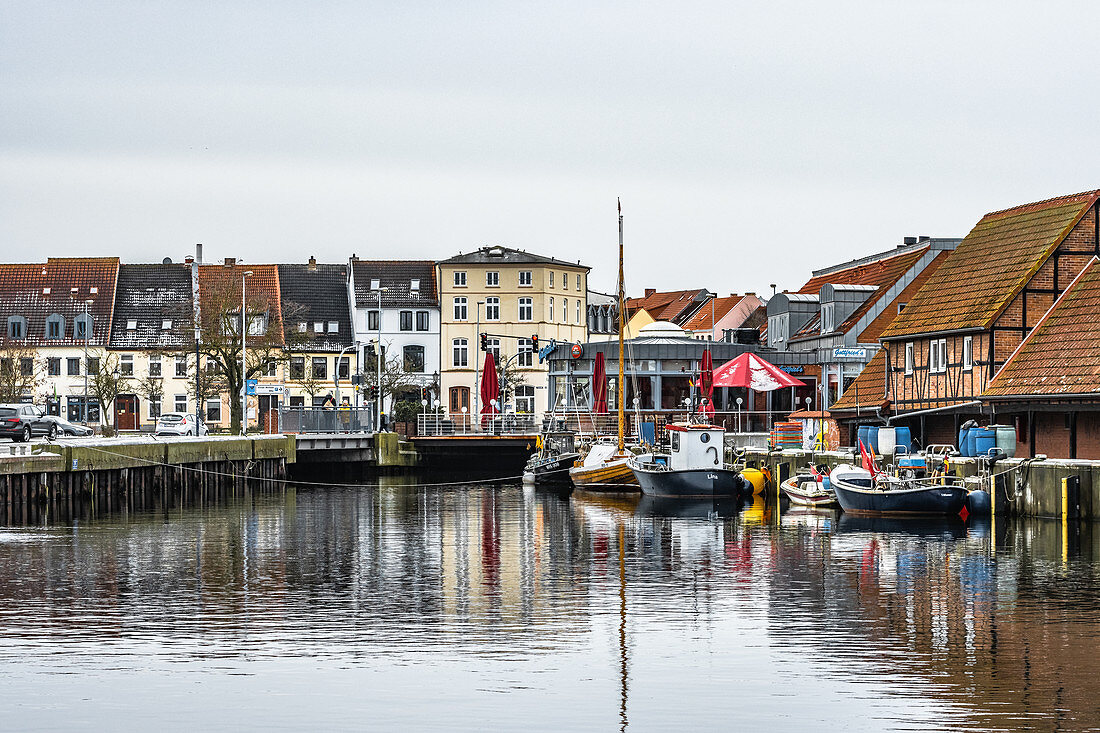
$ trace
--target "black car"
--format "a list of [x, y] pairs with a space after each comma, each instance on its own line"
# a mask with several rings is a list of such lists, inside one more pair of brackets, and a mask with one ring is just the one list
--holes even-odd
[[28, 441], [35, 436], [43, 436], [56, 437], [58, 430], [57, 426], [48, 421], [42, 411], [37, 406], [26, 404], [6, 404], [0, 406], [0, 437], [8, 437], [17, 442]]

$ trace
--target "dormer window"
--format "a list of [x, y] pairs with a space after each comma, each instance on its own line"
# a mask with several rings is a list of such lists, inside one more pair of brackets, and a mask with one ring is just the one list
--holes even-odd
[[324, 333], [324, 322], [316, 322], [313, 324], [315, 333]]
[[370, 290], [376, 291], [380, 289], [380, 279], [370, 279]]
[[329, 321], [328, 324], [328, 333], [338, 333], [339, 329], [339, 323], [336, 321]]
[[92, 320], [90, 315], [86, 314], [79, 314], [74, 320], [73, 338], [82, 340], [90, 338], [90, 327]]
[[46, 318], [46, 339], [63, 339], [65, 331], [65, 319], [59, 314], [52, 314]]
[[410, 290], [417, 293], [420, 289], [420, 279], [412, 279], [410, 282]]
[[171, 330], [173, 326], [173, 321], [169, 319], [163, 319], [161, 327], [164, 331]]
[[26, 319], [21, 316], [10, 316], [7, 320], [7, 337], [13, 339], [22, 339], [26, 338], [27, 332], [27, 324]]
[[298, 322], [298, 332], [304, 333], [308, 331], [308, 322]]
[[831, 333], [834, 329], [834, 303], [826, 303], [821, 305], [821, 318], [820, 331], [822, 334]]
[[98, 287], [92, 286], [89, 290], [90, 294], [98, 294]]
[[70, 294], [75, 296], [78, 292], [78, 288], [76, 287], [71, 287], [70, 290]]
[[137, 320], [127, 320], [126, 327], [127, 330], [130, 331], [136, 330], [137, 326]]
[[48, 295], [51, 294], [51, 287], [44, 287], [42, 291], [44, 295]]

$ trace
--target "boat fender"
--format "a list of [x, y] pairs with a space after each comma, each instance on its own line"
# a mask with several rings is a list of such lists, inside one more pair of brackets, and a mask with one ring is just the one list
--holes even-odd
[[754, 494], [761, 494], [764, 492], [768, 478], [766, 473], [760, 470], [752, 468], [746, 468], [741, 471], [741, 476], [748, 484], [747, 490]]

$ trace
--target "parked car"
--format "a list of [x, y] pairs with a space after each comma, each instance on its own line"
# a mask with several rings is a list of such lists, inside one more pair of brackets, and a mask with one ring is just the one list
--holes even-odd
[[200, 420], [196, 430], [196, 418], [194, 414], [174, 412], [164, 414], [157, 420], [155, 435], [160, 436], [164, 435], [191, 436], [197, 435], [202, 436], [209, 434], [205, 421]]
[[46, 415], [42, 418], [56, 427], [56, 432], [51, 432], [49, 436], [54, 437], [58, 435], [84, 437], [93, 435], [93, 429], [83, 425], [75, 424], [62, 417], [53, 415]]
[[58, 428], [45, 419], [44, 413], [38, 407], [28, 404], [2, 404], [0, 408], [0, 437], [7, 437], [17, 442], [28, 441], [35, 436], [45, 436], [56, 437]]

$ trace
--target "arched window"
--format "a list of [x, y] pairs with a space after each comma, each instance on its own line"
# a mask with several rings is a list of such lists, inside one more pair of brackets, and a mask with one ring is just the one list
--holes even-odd
[[424, 368], [425, 350], [423, 346], [417, 345], [405, 345], [403, 351], [404, 371], [411, 373], [424, 373]]
[[7, 320], [7, 337], [13, 339], [25, 339], [27, 336], [27, 322], [25, 318], [21, 316], [9, 316]]
[[48, 339], [63, 339], [65, 332], [65, 320], [63, 316], [55, 313], [47, 317], [46, 322], [46, 330], [45, 337]]

